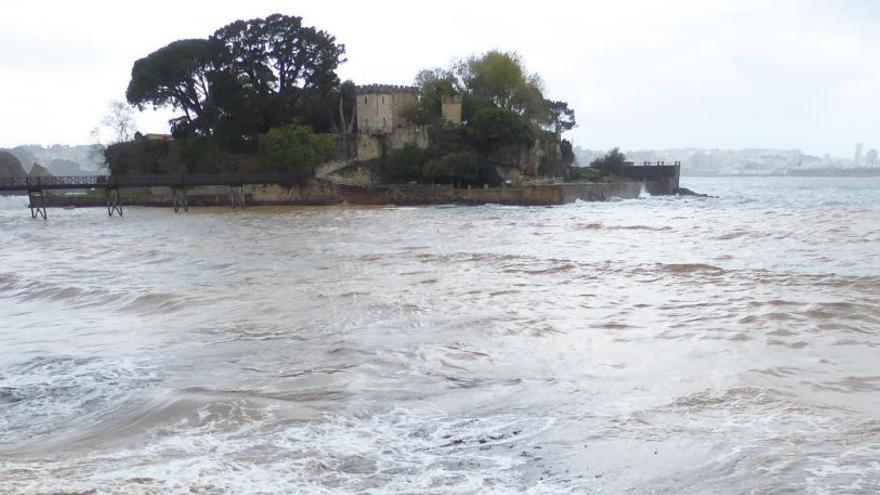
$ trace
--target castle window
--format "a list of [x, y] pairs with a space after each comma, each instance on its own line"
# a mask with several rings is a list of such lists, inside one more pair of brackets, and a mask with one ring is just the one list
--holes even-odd
[[382, 100], [382, 104], [386, 103], [385, 102], [385, 99], [383, 95]]
[[367, 104], [368, 100], [367, 102], [367, 98], [365, 95], [364, 99], [364, 103]]

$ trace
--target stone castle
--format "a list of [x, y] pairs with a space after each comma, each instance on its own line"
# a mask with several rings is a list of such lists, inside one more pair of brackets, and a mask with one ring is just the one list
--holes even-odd
[[[389, 151], [401, 149], [408, 145], [414, 145], [422, 150], [430, 146], [429, 126], [420, 125], [408, 119], [408, 109], [417, 104], [420, 97], [418, 87], [381, 84], [357, 85], [354, 121], [357, 125], [357, 134], [345, 136], [345, 155], [348, 160], [362, 162], [383, 157]], [[556, 139], [537, 139], [530, 145], [521, 143], [504, 145], [493, 151], [489, 159], [494, 165], [499, 176], [507, 183], [518, 184], [544, 175], [552, 177], [566, 177], [568, 172], [561, 163], [560, 137], [557, 132]], [[456, 126], [463, 124], [461, 95], [443, 95], [441, 99], [441, 116], [446, 125]], [[349, 182], [372, 183], [372, 177], [368, 167], [354, 167], [360, 171], [344, 179]], [[339, 170], [349, 165], [339, 160], [330, 170]], [[330, 178], [329, 172], [324, 178]]]
[[[419, 88], [407, 86], [372, 84], [357, 86], [356, 99], [356, 117], [358, 131], [357, 142], [357, 160], [367, 160], [380, 157], [384, 149], [400, 149], [409, 144], [413, 144], [422, 149], [428, 148], [429, 142], [427, 126], [419, 126], [409, 121], [406, 116], [406, 109], [417, 104], [419, 97]], [[462, 105], [460, 95], [442, 97], [442, 116], [449, 124], [456, 125], [462, 124]]]

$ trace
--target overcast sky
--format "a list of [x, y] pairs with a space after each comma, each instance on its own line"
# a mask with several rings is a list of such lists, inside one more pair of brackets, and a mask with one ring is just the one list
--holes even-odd
[[[90, 132], [99, 122], [109, 100], [123, 98], [133, 61], [177, 39], [208, 36], [217, 28], [236, 19], [259, 17], [275, 12], [302, 16], [305, 22], [331, 32], [348, 50], [340, 75], [358, 82], [410, 83], [419, 68], [447, 66], [452, 60], [494, 48], [519, 51], [530, 70], [542, 74], [548, 98], [567, 100], [577, 112], [578, 127], [567, 135], [577, 145], [598, 150], [618, 146], [627, 149], [687, 147], [722, 148], [799, 148], [809, 153], [851, 156], [856, 141], [880, 149], [880, 0], [726, 0], [476, 1], [286, 1], [248, 0], [200, 2], [153, 0], [147, 2], [31, 1], [0, 3], [0, 148], [21, 144], [90, 143]], [[146, 112], [137, 117], [140, 131], [166, 132], [169, 113]]]

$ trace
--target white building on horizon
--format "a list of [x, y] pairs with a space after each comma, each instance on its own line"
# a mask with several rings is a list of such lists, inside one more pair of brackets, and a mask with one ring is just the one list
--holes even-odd
[[854, 159], [854, 165], [858, 167], [861, 163], [862, 159], [863, 148], [864, 144], [862, 143], [858, 143], [855, 148]]
[[867, 153], [865, 159], [865, 165], [868, 167], [876, 167], [878, 164], [878, 149], [870, 149]]

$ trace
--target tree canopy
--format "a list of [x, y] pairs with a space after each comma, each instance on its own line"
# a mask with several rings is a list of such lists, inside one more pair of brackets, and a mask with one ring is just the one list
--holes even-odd
[[210, 113], [210, 106], [212, 70], [212, 55], [209, 41], [202, 39], [187, 39], [173, 42], [135, 62], [132, 69], [131, 79], [126, 92], [126, 101], [142, 110], [149, 105], [155, 109], [169, 106], [176, 110], [182, 110], [184, 115], [171, 120], [172, 129], [209, 133], [213, 117]]
[[[250, 140], [272, 128], [299, 121], [310, 124], [307, 119], [315, 119], [323, 131], [343, 127], [333, 110], [342, 94], [336, 70], [344, 60], [345, 47], [327, 32], [303, 24], [301, 17], [274, 14], [264, 18], [236, 21], [219, 29], [207, 39], [192, 39], [175, 41], [135, 62], [126, 96], [129, 103], [141, 109], [149, 106], [154, 108], [169, 107], [184, 113], [171, 121], [172, 129], [176, 135], [217, 134], [232, 144], [237, 140]], [[317, 101], [331, 109], [317, 118], [311, 109]]]
[[536, 74], [528, 73], [520, 56], [514, 52], [503, 52], [492, 50], [478, 57], [472, 57], [457, 64], [457, 70], [463, 87], [475, 95], [487, 100], [499, 108], [512, 111], [536, 120], [543, 118], [545, 111], [542, 79]]
[[470, 122], [481, 112], [493, 109], [499, 109], [519, 116], [537, 127], [554, 131], [558, 128], [563, 131], [572, 129], [576, 124], [574, 111], [563, 101], [545, 99], [543, 82], [540, 76], [527, 70], [521, 57], [517, 53], [492, 50], [478, 56], [473, 56], [455, 63], [448, 69], [440, 68], [421, 70], [413, 81], [420, 91], [420, 99], [417, 107], [409, 110], [409, 118], [419, 124], [439, 123], [441, 112], [441, 97], [447, 95], [462, 95], [464, 119]]
[[420, 125], [435, 124], [440, 122], [442, 97], [461, 94], [455, 74], [450, 70], [436, 68], [419, 71], [415, 79], [415, 85], [419, 90], [419, 99], [416, 107], [406, 109], [410, 120]]
[[269, 160], [269, 165], [273, 170], [288, 173], [303, 178], [311, 176], [316, 165], [325, 160], [333, 153], [333, 147], [326, 137], [315, 135], [309, 126], [293, 124], [288, 126], [272, 129], [260, 138], [260, 148]]
[[597, 159], [590, 163], [590, 167], [598, 170], [607, 175], [610, 174], [620, 174], [627, 163], [624, 153], [620, 152], [619, 148], [614, 148], [602, 157]]

